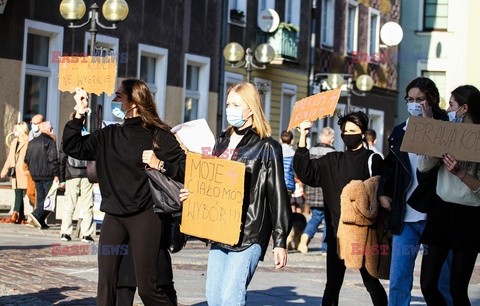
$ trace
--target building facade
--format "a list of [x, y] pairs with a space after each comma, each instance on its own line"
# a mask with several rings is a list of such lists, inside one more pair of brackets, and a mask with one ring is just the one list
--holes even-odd
[[[212, 130], [216, 130], [218, 97], [220, 52], [221, 24], [223, 1], [195, 1], [146, 0], [142, 1], [128, 1], [129, 15], [115, 30], [98, 29], [96, 54], [114, 54], [118, 56], [118, 64], [116, 80], [117, 86], [123, 78], [133, 77], [143, 79], [152, 90], [161, 117], [171, 125], [199, 118], [206, 118]], [[9, 0], [0, 16], [0, 26], [3, 30], [0, 34], [0, 91], [2, 95], [0, 99], [0, 134], [4, 139], [12, 130], [14, 124], [20, 121], [29, 121], [34, 114], [41, 113], [51, 122], [57, 136], [61, 139], [63, 128], [74, 105], [72, 93], [58, 91], [58, 63], [53, 59], [58, 53], [72, 55], [88, 53], [90, 40], [89, 28], [71, 29], [59, 13], [59, 1], [22, 0], [16, 1]], [[115, 121], [111, 111], [116, 105], [111, 102], [114, 97], [103, 94], [93, 98], [96, 105], [96, 119]], [[7, 149], [0, 151], [0, 162], [5, 162]], [[95, 1], [86, 0], [87, 13], [82, 22], [87, 19], [88, 9]], [[101, 16], [100, 21], [104, 24], [111, 24]], [[102, 6], [103, 1], [99, 1], [97, 5]]]
[[470, 84], [480, 88], [480, 79], [477, 74], [480, 69], [480, 61], [476, 58], [480, 52], [480, 41], [477, 33], [480, 28], [480, 20], [477, 15], [480, 10], [480, 2], [473, 0], [419, 0], [415, 1], [402, 1], [402, 11], [401, 24], [404, 31], [404, 38], [399, 51], [400, 55], [399, 60], [399, 92], [396, 123], [402, 122], [409, 116], [404, 101], [406, 87], [410, 81], [419, 76], [429, 77], [435, 82], [439, 90], [441, 98], [441, 107], [447, 109], [450, 96], [450, 92], [460, 85]]
[[[373, 79], [374, 85], [372, 90], [362, 93], [355, 86], [351, 95], [351, 110], [362, 110], [370, 116], [370, 127], [376, 131], [378, 140], [377, 147], [380, 151], [386, 152], [386, 138], [392, 130], [394, 125], [395, 107], [398, 93], [397, 88], [397, 66], [391, 55], [397, 53], [397, 47], [388, 47], [382, 44], [380, 37], [380, 29], [386, 22], [393, 21], [399, 23], [400, 15], [400, 0], [317, 0], [313, 13], [315, 52], [315, 76], [316, 92], [323, 90], [326, 77], [333, 72], [344, 75], [346, 83], [349, 76], [355, 81], [360, 75], [367, 74]], [[329, 126], [335, 129], [337, 139], [334, 144], [337, 150], [343, 150], [343, 144], [340, 140], [340, 130], [337, 124], [337, 114], [343, 114], [347, 103], [347, 95], [342, 90], [342, 96], [338, 104], [335, 116], [318, 122], [314, 127], [311, 142], [315, 144], [318, 131], [325, 126]]]

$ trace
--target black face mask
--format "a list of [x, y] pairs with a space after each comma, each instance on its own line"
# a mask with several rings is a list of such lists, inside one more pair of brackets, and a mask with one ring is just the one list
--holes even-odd
[[361, 133], [355, 134], [343, 134], [342, 132], [341, 137], [344, 143], [348, 150], [351, 150], [356, 148], [361, 144], [362, 140], [362, 135]]

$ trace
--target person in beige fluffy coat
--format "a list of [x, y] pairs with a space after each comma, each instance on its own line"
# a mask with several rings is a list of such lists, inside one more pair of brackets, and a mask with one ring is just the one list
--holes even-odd
[[377, 278], [384, 279], [388, 279], [389, 275], [390, 257], [390, 246], [388, 242], [388, 238], [384, 233], [385, 225], [388, 218], [387, 212], [379, 206], [377, 199], [377, 192], [380, 176], [374, 176], [364, 181], [358, 180], [354, 180], [345, 186], [341, 195], [341, 212], [339, 226], [337, 234], [338, 244], [338, 252], [339, 258], [344, 260], [346, 267], [350, 268], [359, 269], [365, 266], [370, 275]]

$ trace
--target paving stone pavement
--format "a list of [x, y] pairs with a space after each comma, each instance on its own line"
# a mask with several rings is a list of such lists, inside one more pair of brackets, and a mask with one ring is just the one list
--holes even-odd
[[[82, 243], [75, 237], [72, 242], [61, 242], [58, 224], [47, 230], [40, 230], [20, 225], [0, 224], [0, 289], [0, 305], [95, 305], [97, 275], [97, 263], [96, 256], [91, 254], [90, 245]], [[296, 252], [289, 252], [287, 268], [277, 271], [273, 268], [273, 255], [270, 248], [267, 252], [265, 261], [261, 262], [248, 289], [247, 305], [286, 305], [297, 304], [320, 305], [325, 283], [325, 257], [320, 253], [321, 236], [319, 232], [311, 244], [312, 250], [307, 254]], [[186, 248], [172, 257], [174, 272], [174, 279], [180, 305], [206, 305], [204, 296], [208, 250], [204, 243], [197, 240], [188, 241]], [[371, 301], [364, 287], [358, 271], [347, 269], [340, 297], [340, 305], [371, 305]], [[469, 293], [473, 305], [480, 305], [480, 260], [478, 260], [469, 286]], [[425, 305], [419, 286], [419, 277], [421, 258], [419, 255], [416, 263], [411, 305]], [[60, 244], [62, 248], [76, 246], [80, 251], [85, 248], [86, 255], [52, 255], [52, 244]], [[6, 200], [3, 196], [6, 191], [0, 189], [0, 204]], [[143, 305], [137, 294], [134, 305]], [[388, 281], [381, 282], [388, 292]]]

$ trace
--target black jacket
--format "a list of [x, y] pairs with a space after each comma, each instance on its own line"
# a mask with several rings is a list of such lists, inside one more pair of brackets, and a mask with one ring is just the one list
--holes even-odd
[[368, 162], [370, 155], [375, 154], [372, 157], [372, 176], [381, 175], [384, 167], [381, 156], [363, 147], [355, 151], [335, 152], [331, 152], [319, 158], [311, 159], [309, 150], [304, 147], [299, 147], [296, 151], [293, 164], [294, 170], [298, 177], [303, 183], [313, 187], [322, 187], [323, 193], [327, 231], [326, 243], [336, 243], [337, 239], [337, 233], [340, 217], [341, 208], [340, 203], [340, 198], [344, 187], [353, 180], [360, 180], [364, 181], [370, 177]]
[[[60, 174], [60, 181], [63, 182], [70, 179], [77, 178], [87, 178], [87, 172], [86, 161], [77, 160], [77, 165], [73, 165], [69, 162], [72, 160], [72, 157], [69, 158], [69, 156], [63, 152], [63, 148], [62, 148], [60, 152], [59, 164]], [[62, 146], [63, 147], [63, 143]]]
[[[123, 124], [110, 125], [91, 134], [82, 136], [83, 119], [73, 119], [66, 124], [63, 134], [63, 150], [68, 155], [81, 160], [96, 160], [96, 171], [99, 183], [102, 199], [100, 210], [113, 215], [122, 216], [133, 215], [152, 208], [153, 204], [150, 193], [148, 178], [144, 169], [145, 165], [142, 161], [142, 154], [144, 150], [151, 150], [153, 146], [152, 133], [145, 129], [141, 117], [127, 118]], [[166, 175], [178, 181], [183, 183], [185, 167], [185, 153], [172, 133], [163, 129], [159, 129], [158, 137], [155, 139], [160, 149], [155, 151], [156, 156], [165, 162]]]
[[388, 139], [389, 152], [385, 159], [385, 170], [379, 182], [378, 196], [385, 195], [392, 198], [392, 206], [390, 222], [390, 229], [393, 234], [397, 235], [401, 234], [403, 227], [407, 200], [412, 208], [422, 212], [426, 212], [426, 204], [431, 203], [436, 194], [435, 190], [436, 180], [436, 171], [431, 171], [426, 173], [422, 173], [416, 170], [418, 186], [408, 200], [406, 197], [406, 193], [413, 180], [410, 160], [407, 152], [400, 151], [401, 146], [405, 132], [404, 128], [406, 124], [405, 122], [395, 127]]
[[35, 181], [44, 181], [53, 180], [55, 176], [59, 176], [58, 161], [56, 143], [50, 136], [43, 133], [30, 141], [27, 149], [24, 161], [28, 166], [31, 177]]
[[[272, 235], [274, 247], [286, 248], [286, 240], [291, 227], [290, 223], [291, 213], [290, 203], [284, 179], [283, 158], [281, 145], [271, 137], [261, 139], [254, 129], [249, 128], [236, 148], [238, 154], [234, 154], [230, 159], [245, 163], [246, 168], [242, 220], [242, 227], [239, 243], [233, 247], [222, 244], [223, 248], [239, 251], [247, 248], [257, 242], [262, 248], [262, 261]], [[226, 150], [230, 141], [231, 129], [226, 129], [215, 142], [214, 155], [219, 156]]]

